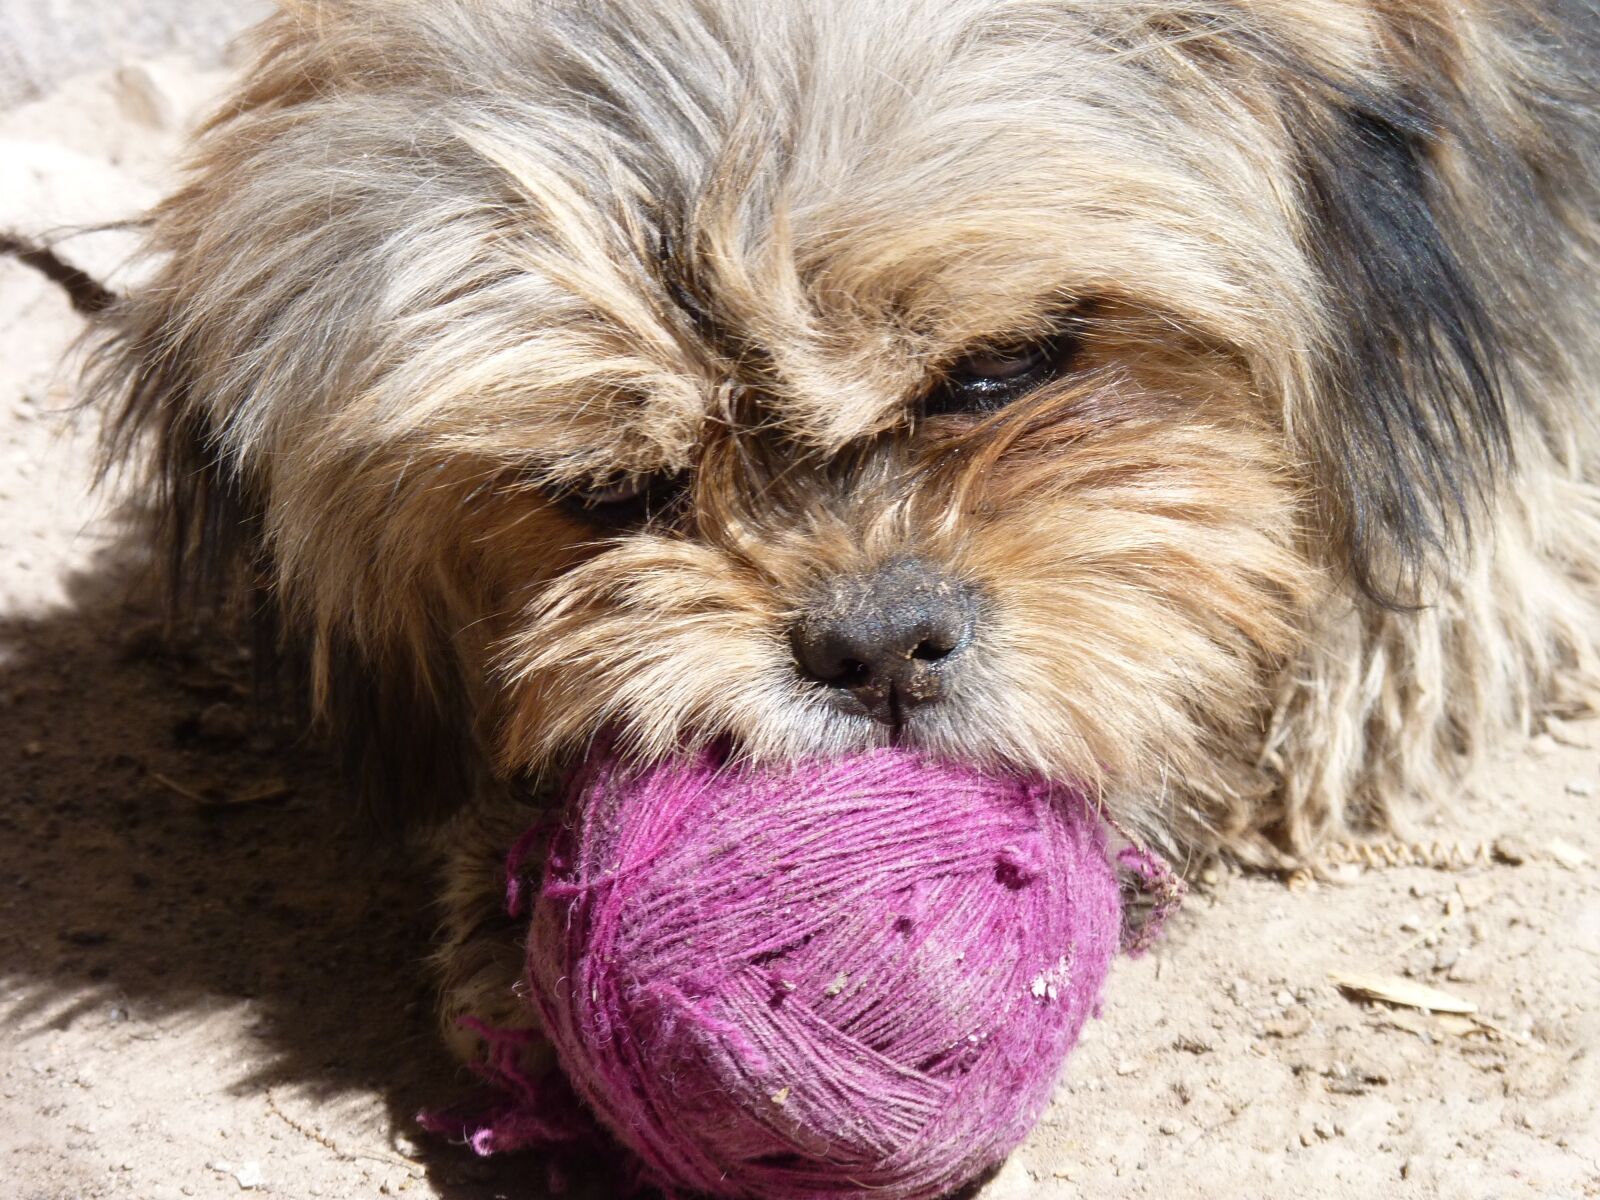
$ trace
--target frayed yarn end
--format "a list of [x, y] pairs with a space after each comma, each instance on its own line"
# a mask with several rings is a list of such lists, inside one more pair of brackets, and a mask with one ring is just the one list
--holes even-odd
[[[424, 1130], [467, 1145], [480, 1157], [521, 1150], [568, 1152], [598, 1148], [605, 1140], [559, 1070], [529, 1071], [521, 1062], [522, 1052], [543, 1039], [534, 1031], [497, 1029], [469, 1016], [458, 1023], [483, 1038], [489, 1050], [485, 1059], [471, 1067], [485, 1086], [484, 1094], [455, 1106], [420, 1110], [414, 1118]], [[564, 1189], [565, 1173], [557, 1160], [547, 1162], [548, 1188], [553, 1195]]]
[[1125, 905], [1121, 950], [1130, 957], [1141, 957], [1161, 936], [1169, 919], [1180, 907], [1187, 893], [1187, 886], [1165, 859], [1151, 850], [1130, 840], [1129, 844], [1115, 855], [1116, 864], [1133, 878], [1139, 894], [1151, 902], [1142, 918], [1135, 916], [1133, 905]]

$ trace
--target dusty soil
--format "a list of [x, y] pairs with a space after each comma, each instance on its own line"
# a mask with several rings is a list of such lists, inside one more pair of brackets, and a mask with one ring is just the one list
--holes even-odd
[[[429, 942], [428, 879], [404, 857], [329, 828], [340, 789], [321, 753], [291, 727], [252, 717], [248, 651], [199, 629], [162, 637], [138, 534], [111, 494], [90, 498], [91, 429], [63, 412], [74, 396], [60, 360], [80, 326], [60, 296], [23, 269], [0, 261], [0, 997], [0, 1194], [24, 1199], [407, 1195], [459, 1199], [540, 1195], [544, 1172], [530, 1159], [484, 1162], [417, 1133], [410, 1116], [420, 1104], [451, 1096], [463, 1081], [434, 1046], [422, 959]], [[1500, 759], [1448, 818], [1418, 831], [1471, 848], [1500, 838], [1500, 857], [1455, 868], [1345, 869], [1338, 880], [1295, 892], [1273, 878], [1213, 873], [1151, 956], [1121, 963], [1047, 1120], [984, 1192], [988, 1200], [1082, 1196], [1600, 1197], [1600, 724], [1559, 725]], [[0, 114], [0, 225], [34, 230], [131, 214], [169, 180], [176, 137], [218, 78], [177, 60], [76, 79], [31, 105]], [[1477, 1007], [1470, 1019], [1361, 999], [1331, 983], [1330, 972], [1374, 972], [1430, 985]], [[126, 237], [99, 235], [70, 242], [70, 254], [99, 271], [121, 273]]]

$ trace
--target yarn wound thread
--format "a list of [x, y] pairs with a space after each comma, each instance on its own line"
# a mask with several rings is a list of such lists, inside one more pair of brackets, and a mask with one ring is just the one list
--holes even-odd
[[[552, 839], [528, 937], [526, 986], [571, 1088], [640, 1162], [642, 1178], [667, 1192], [787, 1200], [869, 1194], [895, 1200], [931, 1200], [965, 1184], [1009, 1154], [1041, 1115], [1118, 949], [1122, 906], [1102, 827], [1077, 791], [880, 750], [766, 772], [728, 766], [717, 752], [634, 771], [606, 752], [593, 754], [571, 780], [567, 822]], [[468, 1132], [479, 1150], [562, 1142], [568, 1127], [542, 1110], [549, 1085], [499, 1072], [522, 1098]], [[526, 845], [512, 855], [509, 901], [514, 911], [527, 903], [517, 861]]]

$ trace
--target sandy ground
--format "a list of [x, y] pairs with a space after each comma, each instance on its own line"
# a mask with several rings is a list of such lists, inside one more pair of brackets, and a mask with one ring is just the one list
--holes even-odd
[[[454, 1093], [462, 1081], [433, 1046], [425, 979], [429, 881], [404, 859], [327, 830], [339, 788], [320, 753], [291, 731], [251, 717], [248, 655], [231, 641], [194, 630], [162, 638], [137, 537], [108, 496], [89, 499], [90, 431], [62, 412], [73, 392], [58, 363], [80, 326], [60, 297], [23, 269], [0, 261], [0, 927], [0, 1195], [24, 1199], [405, 1195], [462, 1199], [540, 1196], [544, 1171], [530, 1159], [484, 1162], [417, 1133], [410, 1113]], [[1213, 874], [1150, 957], [1121, 963], [1047, 1120], [984, 1192], [985, 1197], [1541, 1197], [1600, 1196], [1600, 725], [1559, 725], [1496, 763], [1448, 822], [1421, 831], [1471, 845], [1500, 839], [1501, 858], [1456, 869], [1356, 870], [1302, 892], [1265, 877]], [[218, 77], [170, 59], [74, 80], [28, 106], [0, 114], [0, 224], [34, 229], [130, 214], [169, 180], [176, 136]], [[1474, 1019], [1364, 1001], [1332, 985], [1330, 972], [1376, 972], [1435, 987], [1476, 1006]], [[102, 234], [71, 243], [71, 253], [100, 272], [116, 269], [127, 239]]]

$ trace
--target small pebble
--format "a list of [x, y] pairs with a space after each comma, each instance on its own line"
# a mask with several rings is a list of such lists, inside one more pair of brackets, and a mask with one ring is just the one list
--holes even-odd
[[1495, 839], [1492, 846], [1492, 854], [1497, 861], [1514, 866], [1520, 866], [1527, 862], [1532, 855], [1531, 849], [1526, 841], [1516, 834], [1506, 834]]
[[1570, 795], [1582, 797], [1592, 796], [1595, 792], [1595, 783], [1585, 779], [1571, 779], [1566, 782], [1565, 791]]
[[1164, 1135], [1173, 1136], [1181, 1132], [1183, 1127], [1181, 1123], [1175, 1119], [1171, 1118], [1166, 1118], [1159, 1123], [1158, 1129]]
[[244, 740], [249, 732], [249, 719], [242, 710], [224, 702], [218, 702], [204, 709], [199, 716], [197, 726], [200, 736], [207, 741], [219, 744], [235, 744]]
[[1262, 1035], [1283, 1039], [1300, 1037], [1312, 1028], [1312, 1020], [1309, 1011], [1302, 1007], [1292, 1007], [1284, 1011], [1282, 1017], [1266, 1022], [1260, 1029]]
[[1569, 843], [1557, 839], [1548, 842], [1548, 849], [1552, 857], [1566, 869], [1574, 871], [1580, 870], [1589, 864], [1589, 856], [1581, 850]]
[[178, 123], [178, 107], [176, 101], [147, 65], [135, 63], [121, 67], [115, 77], [115, 94], [118, 105], [123, 114], [132, 120], [156, 129], [170, 129]]

